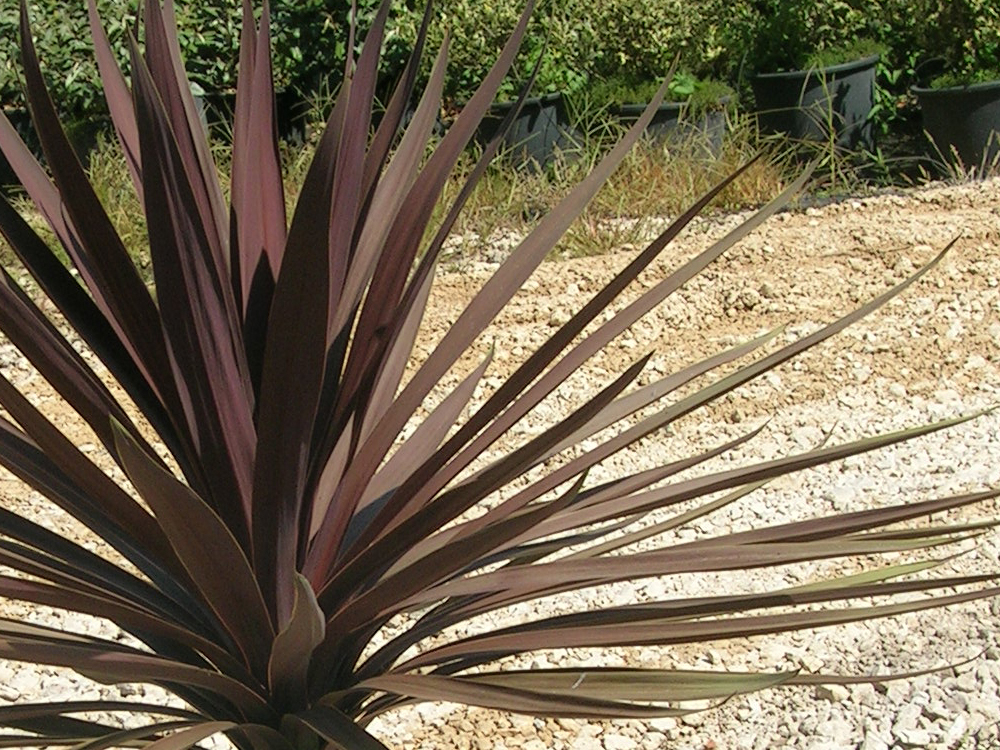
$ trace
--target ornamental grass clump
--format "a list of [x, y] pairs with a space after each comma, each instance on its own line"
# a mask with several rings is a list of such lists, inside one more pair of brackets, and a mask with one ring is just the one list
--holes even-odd
[[[541, 716], [649, 718], [682, 714], [678, 704], [805, 680], [794, 672], [759, 674], [582, 667], [518, 669], [509, 657], [544, 649], [685, 644], [879, 617], [993, 595], [992, 574], [917, 580], [903, 575], [934, 565], [886, 566], [816, 585], [750, 595], [727, 594], [591, 608], [463, 633], [453, 626], [535, 599], [624, 580], [922, 549], [966, 538], [989, 525], [885, 528], [994, 497], [996, 491], [917, 501], [630, 552], [634, 543], [731, 503], [768, 479], [938, 430], [955, 420], [692, 477], [680, 473], [753, 438], [759, 429], [704, 453], [670, 457], [658, 468], [601, 482], [587, 478], [590, 468], [845, 328], [920, 278], [926, 269], [838, 321], [736, 368], [774, 337], [763, 336], [641, 386], [636, 383], [649, 357], [641, 358], [575, 410], [518, 443], [518, 423], [601, 349], [767, 218], [806, 182], [806, 175], [746, 222], [613, 314], [607, 308], [737, 173], [723, 181], [655, 239], [480, 403], [473, 395], [491, 362], [487, 355], [431, 408], [428, 400], [638, 140], [663, 96], [497, 269], [426, 357], [410, 363], [440, 251], [463, 203], [498, 147], [494, 140], [438, 226], [430, 225], [440, 193], [514, 59], [531, 11], [530, 2], [496, 64], [445, 135], [428, 151], [445, 77], [447, 39], [407, 126], [402, 127], [419, 68], [423, 33], [377, 128], [370, 120], [388, 1], [383, 3], [357, 60], [352, 59], [294, 209], [286, 216], [275, 122], [267, 4], [258, 23], [245, 0], [227, 202], [181, 64], [172, 1], [145, 0], [141, 45], [133, 39], [128, 80], [115, 63], [92, 0], [90, 22], [109, 110], [148, 223], [153, 285], [146, 286], [65, 137], [34, 50], [25, 2], [20, 17], [25, 90], [48, 168], [42, 167], [1, 117], [0, 146], [72, 267], [3, 198], [0, 229], [40, 291], [28, 292], [6, 271], [0, 289], [0, 328], [85, 424], [121, 472], [98, 465], [100, 450], [83, 452], [24, 394], [0, 375], [0, 462], [105, 542], [107, 553], [8, 510], [0, 510], [0, 596], [106, 618], [131, 637], [111, 640], [14, 620], [0, 620], [0, 657], [69, 668], [102, 683], [156, 683], [185, 702], [183, 710], [136, 701], [42, 702], [0, 707], [4, 745], [186, 748], [220, 732], [242, 749], [384, 748], [364, 727], [377, 715], [411, 701], [446, 700]], [[159, 716], [124, 731], [90, 713]], [[656, 525], [631, 526], [656, 512]], [[890, 603], [858, 603], [878, 595]]]

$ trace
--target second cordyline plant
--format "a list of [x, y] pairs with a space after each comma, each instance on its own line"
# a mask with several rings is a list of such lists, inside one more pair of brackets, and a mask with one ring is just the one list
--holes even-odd
[[[141, 44], [132, 40], [130, 86], [115, 62], [92, 0], [90, 22], [108, 106], [148, 223], [154, 285], [145, 285], [63, 133], [34, 51], [26, 6], [21, 7], [21, 48], [28, 101], [48, 168], [43, 168], [1, 117], [0, 146], [72, 265], [70, 269], [6, 199], [0, 200], [0, 231], [59, 315], [5, 271], [0, 286], [0, 328], [95, 435], [103, 450], [83, 453], [33, 401], [0, 375], [0, 462], [106, 543], [106, 555], [4, 508], [0, 520], [0, 595], [110, 619], [136, 641], [110, 640], [16, 620], [0, 620], [0, 657], [69, 668], [103, 683], [156, 683], [183, 700], [185, 709], [124, 700], [26, 703], [0, 707], [4, 744], [150, 747], [183, 750], [220, 731], [244, 750], [385, 747], [364, 729], [373, 717], [413, 700], [453, 701], [542, 716], [651, 718], [685, 713], [678, 703], [815, 679], [789, 672], [763, 674], [582, 667], [519, 669], [511, 657], [543, 649], [684, 644], [856, 621], [996, 595], [992, 574], [914, 579], [909, 576], [936, 562], [877, 566], [863, 576], [833, 577], [819, 585], [746, 595], [724, 593], [558, 613], [465, 634], [455, 626], [530, 600], [618, 581], [930, 548], [965, 538], [990, 525], [887, 527], [995, 497], [993, 491], [918, 501], [677, 543], [666, 531], [724, 507], [772, 478], [953, 425], [942, 423], [690, 477], [681, 473], [752, 439], [759, 429], [710, 450], [669, 457], [657, 468], [603, 482], [589, 479], [587, 470], [826, 339], [898, 294], [928, 269], [809, 336], [761, 355], [766, 335], [638, 387], [643, 357], [577, 409], [506, 451], [519, 423], [594, 355], [766, 219], [805, 183], [805, 176], [739, 227], [612, 314], [607, 308], [737, 173], [726, 179], [639, 253], [480, 404], [472, 396], [491, 362], [488, 354], [426, 414], [423, 407], [637, 141], [664, 94], [498, 268], [423, 361], [410, 363], [442, 243], [499, 142], [492, 143], [437, 227], [432, 220], [441, 191], [515, 58], [531, 3], [477, 93], [429, 153], [446, 67], [447, 39], [412, 116], [402, 129], [419, 69], [423, 33], [377, 128], [371, 118], [388, 2], [383, 3], [357, 60], [347, 59], [344, 80], [290, 219], [286, 213], [275, 121], [267, 6], [258, 25], [248, 1], [244, 7], [228, 203], [183, 71], [172, 4], [146, 0]], [[125, 731], [102, 719], [111, 713], [131, 717]], [[80, 343], [102, 362], [100, 371], [76, 350]], [[890, 599], [879, 605], [857, 603], [874, 595]], [[631, 526], [655, 513], [655, 525]], [[636, 541], [658, 542], [636, 553]]]

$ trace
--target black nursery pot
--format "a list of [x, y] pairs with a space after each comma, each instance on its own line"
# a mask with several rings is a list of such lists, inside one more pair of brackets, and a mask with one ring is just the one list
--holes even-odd
[[873, 55], [856, 61], [818, 69], [760, 74], [751, 77], [750, 81], [756, 102], [758, 122], [763, 132], [785, 134], [794, 139], [826, 141], [830, 136], [832, 128], [838, 145], [852, 149], [873, 149], [873, 130], [869, 117], [874, 104], [875, 71], [879, 56]]
[[[562, 95], [555, 93], [525, 101], [512, 126], [502, 140], [507, 157], [518, 168], [540, 169], [549, 165], [562, 153], [572, 152], [578, 144], [570, 125]], [[479, 137], [484, 142], [491, 140], [498, 130], [504, 118], [514, 106], [514, 102], [495, 103], [479, 127]]]
[[[720, 100], [717, 107], [692, 117], [689, 112], [689, 104], [682, 102], [664, 102], [655, 112], [646, 132], [653, 140], [678, 142], [690, 139], [704, 142], [712, 154], [720, 153], [727, 126], [726, 109], [730, 101], [727, 97]], [[646, 109], [647, 104], [625, 104], [618, 107], [615, 114], [622, 123], [629, 124], [637, 120]]]
[[950, 162], [960, 161], [963, 166], [980, 168], [992, 164], [1000, 151], [1000, 80], [963, 86], [942, 88], [913, 88], [922, 114], [924, 128], [933, 142], [936, 150]]

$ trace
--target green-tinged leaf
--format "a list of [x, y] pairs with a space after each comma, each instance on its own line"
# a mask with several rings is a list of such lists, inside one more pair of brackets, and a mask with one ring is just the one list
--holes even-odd
[[153, 461], [123, 431], [117, 430], [116, 437], [118, 451], [131, 481], [152, 509], [159, 524], [200, 592], [205, 603], [215, 614], [226, 631], [232, 636], [254, 674], [263, 679], [274, 631], [251, 567], [238, 543], [215, 512], [190, 489]]
[[268, 666], [269, 683], [271, 691], [279, 705], [300, 705], [306, 701], [307, 677], [313, 651], [323, 640], [325, 634], [326, 618], [319, 606], [311, 586], [303, 576], [295, 575], [295, 594], [291, 616], [285, 628], [279, 632], [275, 638]]
[[472, 683], [512, 687], [531, 691], [608, 700], [630, 701], [669, 702], [727, 698], [733, 695], [765, 689], [786, 683], [797, 675], [797, 671], [777, 673], [752, 673], [686, 670], [628, 669], [598, 668], [573, 669], [519, 670], [478, 673], [459, 677]]
[[786, 593], [801, 593], [836, 590], [855, 586], [861, 584], [878, 583], [892, 578], [905, 576], [939, 567], [945, 561], [941, 560], [932, 560], [921, 562], [898, 564], [846, 576], [840, 576], [830, 579], [825, 579], [785, 589]]
[[548, 692], [531, 690], [513, 686], [488, 684], [459, 677], [447, 677], [435, 675], [409, 675], [390, 674], [365, 681], [360, 687], [372, 690], [379, 690], [424, 701], [450, 701], [528, 715], [598, 719], [615, 717], [646, 719], [671, 716], [681, 716], [693, 713], [692, 709], [674, 708], [663, 706], [635, 704], [610, 698], [602, 699], [583, 695], [577, 696], [557, 691]]
[[338, 750], [388, 750], [387, 746], [360, 727], [349, 717], [330, 705], [316, 705], [306, 711], [293, 715], [292, 719], [304, 725], [321, 738]]

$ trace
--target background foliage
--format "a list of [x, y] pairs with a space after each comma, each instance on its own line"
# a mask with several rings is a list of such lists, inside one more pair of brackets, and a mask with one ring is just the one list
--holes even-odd
[[922, 19], [915, 44], [925, 51], [928, 60], [939, 62], [938, 70], [948, 78], [940, 83], [966, 83], [1000, 78], [1000, 6], [993, 0], [919, 0], [913, 14]]
[[[701, 77], [728, 79], [731, 83], [749, 71], [803, 66], [815, 57], [871, 39], [884, 51], [882, 83], [895, 97], [902, 97], [921, 72], [950, 73], [966, 81], [1000, 77], [1000, 6], [991, 0], [711, 0], [570, 0], [543, 3], [537, 11], [514, 72], [500, 94], [510, 98], [544, 49], [535, 92], [585, 93], [593, 82], [611, 77], [637, 81], [661, 78], [677, 56], [682, 69]], [[349, 3], [333, 0], [272, 0], [276, 87], [305, 95], [336, 89], [347, 40]], [[32, 16], [48, 20], [36, 29], [36, 44], [61, 114], [71, 121], [103, 113], [83, 3], [72, 0], [28, 0]], [[438, 0], [430, 32], [432, 49], [451, 31], [451, 61], [445, 85], [445, 100], [454, 103], [467, 99], [507, 37], [523, 4], [521, 0]], [[239, 17], [235, 4], [176, 0], [181, 43], [192, 80], [210, 93], [234, 90]], [[423, 0], [396, 1], [386, 29], [380, 92], [386, 92], [400, 72], [425, 8]], [[10, 108], [23, 102], [16, 47], [18, 2], [8, 0], [0, 4], [0, 105]], [[97, 0], [116, 54], [125, 63], [127, 27], [134, 23], [136, 0]], [[370, 26], [377, 1], [358, 1], [360, 30]]]

